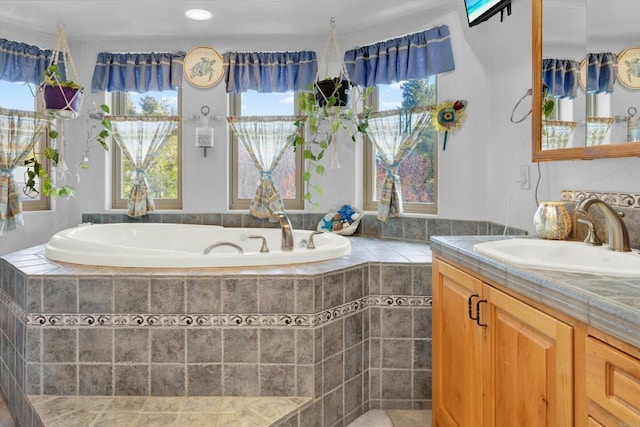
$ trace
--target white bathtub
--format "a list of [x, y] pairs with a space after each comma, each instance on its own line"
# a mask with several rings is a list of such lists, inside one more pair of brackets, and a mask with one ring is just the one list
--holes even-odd
[[[334, 259], [350, 253], [351, 247], [348, 237], [327, 233], [313, 236], [316, 249], [308, 249], [304, 246], [312, 231], [293, 230], [294, 248], [293, 252], [281, 250], [281, 230], [277, 228], [226, 228], [215, 226], [176, 224], [99, 224], [81, 226], [60, 231], [52, 236], [45, 248], [45, 256], [51, 260], [88, 265], [125, 267], [158, 267], [162, 268], [252, 266], [304, 263]], [[223, 246], [212, 249], [208, 254], [203, 254], [206, 247], [217, 242], [232, 242], [243, 248], [244, 254], [232, 247]], [[252, 235], [260, 235], [266, 237], [269, 253], [260, 253], [262, 239], [247, 238]]]

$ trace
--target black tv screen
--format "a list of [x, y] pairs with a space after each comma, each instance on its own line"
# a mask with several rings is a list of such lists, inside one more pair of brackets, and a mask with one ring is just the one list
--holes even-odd
[[470, 27], [478, 24], [487, 20], [511, 4], [511, 0], [464, 0], [465, 4], [468, 21]]

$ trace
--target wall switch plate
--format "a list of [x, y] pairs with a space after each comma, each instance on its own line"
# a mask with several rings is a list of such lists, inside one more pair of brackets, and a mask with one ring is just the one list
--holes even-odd
[[529, 165], [522, 165], [520, 169], [520, 189], [523, 190], [528, 190], [531, 188], [530, 183], [530, 170]]

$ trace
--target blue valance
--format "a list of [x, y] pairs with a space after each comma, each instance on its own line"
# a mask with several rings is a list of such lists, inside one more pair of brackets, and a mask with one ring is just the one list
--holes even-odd
[[164, 91], [175, 90], [182, 85], [182, 73], [183, 61], [185, 54], [181, 52], [175, 53], [114, 53], [102, 52], [98, 54], [92, 80], [91, 92], [102, 92], [123, 91], [143, 93], [150, 91]]
[[366, 87], [413, 79], [423, 79], [444, 72], [454, 70], [455, 67], [448, 26], [444, 25], [420, 32], [347, 51], [344, 56], [344, 62], [351, 81], [361, 86]]
[[543, 68], [542, 72], [543, 80], [547, 87], [547, 96], [555, 98], [559, 98], [574, 99], [577, 95], [577, 91], [579, 79], [579, 64], [576, 60], [566, 59], [543, 58]]
[[[51, 61], [52, 54], [52, 50], [44, 50], [38, 47], [24, 43], [12, 41], [0, 38], [0, 79], [12, 82], [25, 82], [37, 85], [42, 82], [44, 73]], [[59, 61], [58, 68], [64, 78], [65, 75], [64, 64]]]
[[593, 94], [612, 93], [614, 90], [614, 85], [616, 77], [617, 55], [609, 52], [603, 52], [601, 53], [588, 53], [586, 60], [586, 92]]
[[238, 93], [253, 90], [264, 93], [296, 91], [308, 89], [309, 85], [313, 82], [317, 73], [317, 63], [315, 51], [298, 51], [296, 52], [228, 52], [223, 55], [225, 71], [226, 89], [227, 93]]

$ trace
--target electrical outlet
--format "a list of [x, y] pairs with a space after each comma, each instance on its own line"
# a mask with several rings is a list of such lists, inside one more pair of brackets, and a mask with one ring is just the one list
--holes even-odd
[[529, 190], [530, 188], [530, 170], [529, 165], [522, 165], [520, 169], [520, 189], [523, 190]]

